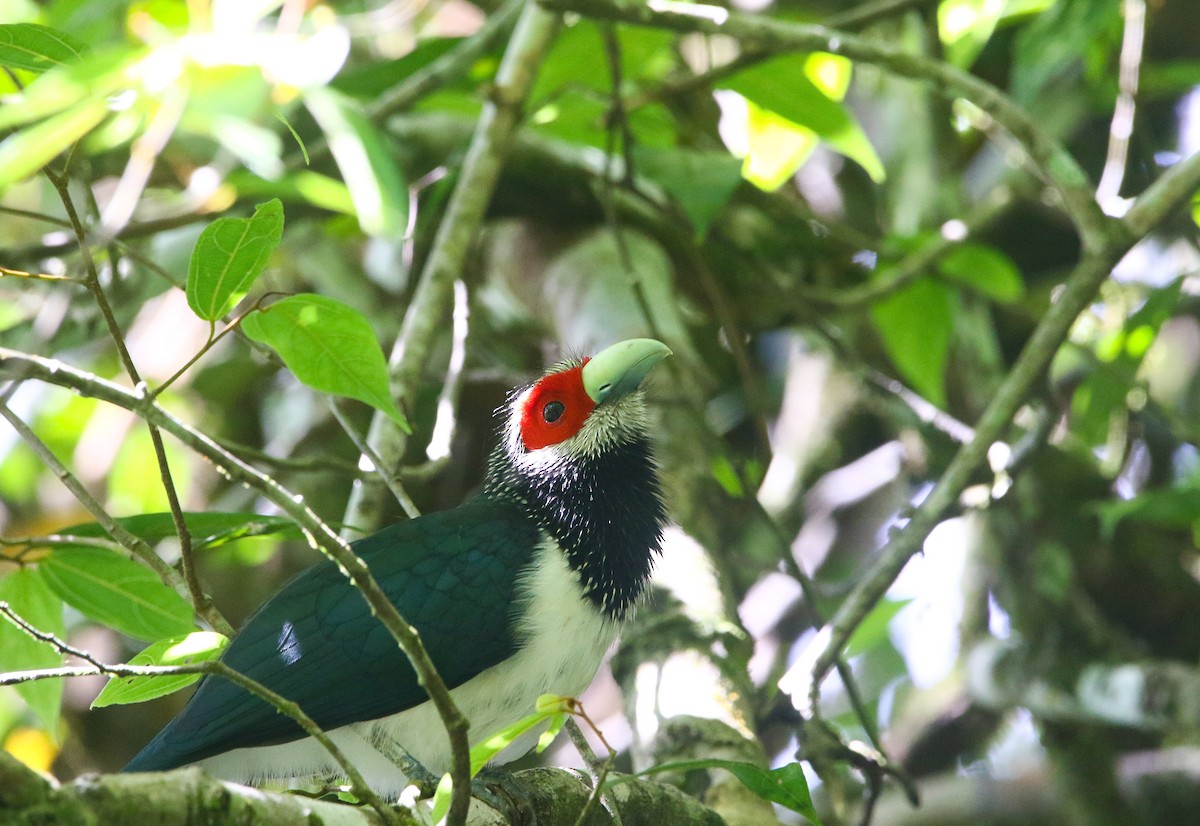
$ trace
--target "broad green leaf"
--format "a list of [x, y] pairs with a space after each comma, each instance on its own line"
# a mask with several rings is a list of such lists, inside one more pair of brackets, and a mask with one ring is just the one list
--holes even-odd
[[[876, 182], [882, 181], [886, 176], [883, 165], [862, 129], [843, 105], [829, 96], [811, 77], [817, 73], [831, 74], [824, 59], [810, 64], [813, 56], [797, 54], [779, 57], [740, 71], [721, 82], [721, 86], [739, 93], [748, 100], [790, 122], [811, 130], [835, 150], [860, 164]], [[837, 91], [835, 87], [822, 82], [831, 91]]]
[[[944, 408], [946, 402], [944, 375], [953, 327], [953, 295], [947, 287], [929, 278], [922, 278], [877, 302], [871, 309], [872, 320], [880, 335], [887, 353], [904, 378], [911, 382], [914, 388], [936, 406]], [[888, 276], [885, 270], [879, 273], [880, 278]]]
[[[290, 538], [301, 538], [301, 532], [289, 518], [239, 512], [185, 512], [183, 516], [191, 534], [194, 549], [211, 549], [242, 538], [269, 535], [280, 535]], [[117, 518], [117, 523], [151, 545], [176, 536], [176, 529], [172, 515], [168, 511]], [[107, 532], [98, 523], [90, 522], [59, 530], [60, 535], [86, 537], [108, 537]]]
[[[229, 638], [217, 632], [197, 631], [161, 640], [147, 647], [128, 661], [132, 665], [184, 665], [216, 660], [229, 644]], [[112, 677], [92, 703], [91, 709], [112, 705], [142, 702], [175, 692], [199, 680], [202, 674], [193, 674], [123, 677]]]
[[637, 171], [658, 183], [677, 201], [695, 228], [697, 237], [704, 238], [713, 219], [726, 204], [740, 182], [742, 162], [728, 154], [719, 152], [692, 152], [680, 149], [656, 149], [637, 147], [633, 153]]
[[912, 599], [900, 600], [885, 599], [878, 602], [856, 629], [847, 644], [845, 652], [845, 657], [853, 657], [871, 650], [887, 639], [888, 627], [892, 619], [905, 607], [911, 603]]
[[63, 600], [94, 620], [135, 638], [151, 641], [192, 631], [195, 627], [192, 607], [176, 592], [162, 583], [154, 572], [147, 567], [110, 551], [94, 548], [62, 548], [55, 550], [39, 563], [39, 569], [51, 587]]
[[367, 235], [400, 238], [407, 232], [409, 198], [407, 185], [391, 150], [376, 128], [365, 116], [356, 102], [326, 88], [314, 87], [305, 93], [306, 105], [324, 132], [332, 153], [353, 200], [360, 225]]
[[796, 124], [772, 111], [758, 106], [752, 101], [747, 100], [747, 121], [746, 126], [747, 144], [742, 173], [746, 180], [765, 191], [770, 192], [782, 186], [809, 157], [820, 141], [815, 132], [809, 128]]
[[300, 294], [283, 299], [248, 316], [242, 326], [247, 336], [274, 349], [301, 382], [319, 391], [358, 399], [384, 412], [402, 429], [409, 433], [409, 425], [390, 394], [388, 372], [383, 353], [369, 322], [355, 310], [331, 298], [313, 294]]
[[56, 66], [77, 61], [87, 49], [86, 45], [65, 33], [46, 26], [30, 23], [0, 24], [0, 65], [41, 73]]
[[[686, 772], [696, 770], [723, 769], [729, 771], [750, 790], [762, 799], [785, 807], [805, 817], [810, 823], [819, 825], [820, 821], [813, 805], [806, 777], [800, 763], [793, 763], [771, 770], [746, 762], [712, 758], [678, 761], [657, 765], [640, 772], [637, 777], [668, 771]], [[611, 786], [623, 782], [623, 778], [616, 778]]]
[[938, 8], [938, 22], [939, 36], [946, 49], [946, 57], [948, 61], [962, 68], [969, 68], [992, 35], [1005, 10], [1008, 0], [942, 0]]
[[[65, 634], [62, 601], [48, 586], [39, 569], [25, 567], [12, 572], [0, 579], [0, 601], [6, 601], [14, 612], [38, 630], [50, 633], [63, 640]], [[33, 638], [5, 617], [0, 616], [0, 672], [58, 667], [63, 664], [63, 655], [51, 645]], [[56, 738], [63, 688], [62, 678], [21, 683], [15, 686], [18, 693], [43, 722], [50, 735]]]
[[0, 193], [12, 184], [31, 176], [85, 135], [104, 120], [108, 113], [107, 101], [92, 99], [79, 104], [36, 125], [17, 131], [0, 143]]
[[264, 270], [270, 255], [281, 240], [284, 222], [282, 203], [276, 198], [257, 206], [253, 215], [246, 219], [230, 217], [220, 218], [205, 228], [198, 239], [191, 255], [186, 286], [187, 303], [199, 317], [214, 322], [227, 313], [242, 297]]
[[993, 247], [975, 243], [965, 242], [952, 247], [937, 261], [937, 269], [945, 276], [1001, 303], [1010, 303], [1019, 300], [1024, 294], [1024, 284], [1018, 268], [1007, 255]]

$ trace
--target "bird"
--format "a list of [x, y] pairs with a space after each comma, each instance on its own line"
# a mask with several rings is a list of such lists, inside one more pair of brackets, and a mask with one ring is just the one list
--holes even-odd
[[[533, 712], [538, 695], [577, 696], [592, 682], [605, 654], [645, 594], [667, 518], [652, 442], [642, 380], [671, 350], [655, 339], [631, 339], [612, 344], [593, 357], [561, 361], [530, 385], [515, 389], [497, 411], [498, 439], [488, 461], [481, 492], [458, 507], [404, 521], [352, 543], [389, 599], [416, 630], [456, 703], [469, 720], [472, 744]], [[419, 771], [434, 777], [450, 769], [450, 742], [439, 715], [395, 641], [335, 564], [327, 560], [301, 572], [250, 616], [220, 657], [225, 664], [294, 702], [325, 731], [376, 793], [398, 796]], [[128, 772], [162, 771], [196, 764], [219, 778], [244, 783], [338, 777], [343, 773], [326, 750], [287, 716], [230, 681], [207, 674], [182, 710], [122, 770]], [[536, 728], [514, 742], [492, 761], [500, 765], [526, 753], [538, 739]]]

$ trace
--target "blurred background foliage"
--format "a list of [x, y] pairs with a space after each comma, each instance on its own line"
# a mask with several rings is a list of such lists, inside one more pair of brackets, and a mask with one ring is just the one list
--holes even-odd
[[[365, 519], [347, 500], [372, 474], [347, 431], [365, 435], [386, 397], [334, 389], [362, 401], [329, 404], [281, 349], [288, 371], [253, 329], [213, 336], [281, 294], [319, 293], [366, 322], [388, 355], [410, 312], [475, 126], [487, 102], [520, 104], [521, 120], [485, 215], [421, 348], [419, 380], [392, 389], [411, 430], [397, 476], [420, 511], [452, 507], [478, 488], [504, 394], [554, 361], [634, 334], [660, 337], [678, 354], [653, 388], [660, 453], [674, 517], [655, 599], [626, 641], [607, 677], [583, 701], [636, 767], [654, 760], [654, 737], [678, 713], [722, 718], [754, 736], [772, 766], [803, 758], [825, 823], [852, 822], [875, 797], [874, 766], [820, 747], [802, 716], [807, 688], [792, 680], [806, 647], [965, 442], [1083, 254], [1080, 230], [1030, 158], [1029, 137], [1003, 129], [981, 100], [946, 92], [930, 66], [951, 66], [995, 86], [1084, 169], [1102, 211], [1119, 218], [1152, 182], [1200, 149], [1200, 6], [1190, 0], [786, 0], [737, 4], [752, 19], [829, 24], [923, 61], [904, 79], [885, 66], [824, 52], [770, 54], [746, 39], [604, 22], [582, 1], [528, 68], [537, 74], [525, 101], [502, 101], [494, 81], [521, 3], [403, 2], [0, 0], [0, 348], [54, 358], [131, 386], [113, 329], [160, 404], [295, 492], [332, 524], [365, 531], [405, 515], [399, 503]], [[890, 783], [875, 822], [1110, 822], [1183, 822], [1200, 789], [1195, 686], [1200, 685], [1200, 554], [1198, 208], [1169, 211], [1112, 270], [952, 510], [858, 629], [846, 654], [862, 700], [857, 714], [839, 676], [823, 684], [820, 711], [845, 743], [873, 740], [923, 793], [926, 806], [914, 812]], [[181, 551], [160, 466], [165, 454], [181, 510], [189, 512], [197, 577], [234, 627], [284, 578], [317, 558], [266, 500], [168, 437], [160, 450], [136, 414], [41, 382], [5, 376], [0, 400], [111, 516], [149, 518], [124, 524], [174, 567]], [[205, 627], [165, 573], [129, 559], [10, 421], [0, 427], [0, 598], [29, 622], [108, 662], [125, 662], [149, 643]], [[120, 767], [183, 700], [90, 710], [102, 677], [0, 689], [0, 742], [24, 761], [64, 778]], [[244, 219], [273, 198], [284, 208], [283, 234], [260, 250], [258, 269], [206, 315], [191, 298], [202, 230], [223, 216]], [[64, 655], [0, 619], [0, 672], [56, 666]]]

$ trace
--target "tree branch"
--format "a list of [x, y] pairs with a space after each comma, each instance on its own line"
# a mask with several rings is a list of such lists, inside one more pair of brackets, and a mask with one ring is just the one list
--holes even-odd
[[[432, 342], [448, 325], [454, 281], [459, 277], [473, 237], [481, 223], [520, 118], [522, 106], [535, 78], [538, 66], [557, 28], [558, 18], [529, 3], [524, 7], [497, 75], [491, 101], [487, 103], [478, 121], [459, 178], [390, 357], [393, 396], [405, 401], [411, 396], [429, 356]], [[375, 478], [360, 479], [352, 491], [343, 522], [350, 526], [369, 528], [378, 524], [386, 490]], [[384, 416], [375, 415], [366, 438], [381, 457], [383, 472], [394, 472], [404, 452], [408, 439]]]
[[[0, 375], [45, 381], [129, 410], [174, 436], [187, 446], [214, 462], [219, 471], [232, 481], [245, 484], [261, 493], [296, 521], [312, 546], [337, 563], [341, 572], [351, 581], [412, 663], [421, 684], [433, 702], [447, 730], [455, 760], [454, 776], [458, 787], [469, 790], [469, 747], [467, 739], [467, 721], [455, 705], [444, 682], [438, 674], [416, 631], [400, 614], [380, 588], [366, 565], [340, 537], [304, 503], [304, 499], [227, 451], [209, 437], [177, 419], [146, 395], [144, 388], [130, 390], [59, 361], [0, 348]], [[458, 755], [467, 759], [467, 772], [459, 775]]]
[[975, 104], [1014, 136], [1028, 155], [1029, 161], [1059, 195], [1063, 208], [1080, 233], [1085, 249], [1103, 248], [1107, 223], [1096, 202], [1089, 179], [1069, 153], [1042, 130], [1035, 120], [995, 87], [942, 62], [919, 56], [868, 38], [822, 26], [784, 22], [756, 15], [734, 13], [720, 7], [679, 3], [667, 4], [646, 4], [636, 0], [539, 0], [544, 7], [562, 12], [573, 12], [598, 20], [616, 20], [675, 31], [725, 35], [734, 39], [747, 51], [781, 53], [796, 51], [824, 51], [878, 66], [900, 76], [931, 82], [941, 94], [961, 96]]

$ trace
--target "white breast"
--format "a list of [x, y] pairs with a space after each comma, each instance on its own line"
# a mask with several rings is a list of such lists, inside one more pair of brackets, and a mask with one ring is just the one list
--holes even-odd
[[[451, 691], [455, 702], [469, 720], [472, 745], [534, 711], [535, 699], [543, 692], [576, 697], [589, 685], [617, 632], [617, 624], [607, 619], [585, 598], [575, 573], [569, 568], [559, 547], [547, 537], [538, 549], [534, 564], [523, 574], [517, 590], [524, 605], [538, 605], [537, 611], [518, 610], [525, 618], [517, 629], [523, 644], [515, 655]], [[428, 702], [403, 712], [374, 721], [352, 724], [329, 732], [330, 737], [362, 773], [367, 782], [381, 794], [396, 796], [408, 784], [405, 775], [373, 746], [383, 735], [401, 746], [430, 771], [440, 775], [449, 768], [449, 741], [436, 709]], [[312, 737], [276, 746], [238, 749], [200, 761], [201, 765], [220, 778], [246, 782], [268, 779], [340, 774], [327, 752]], [[501, 763], [517, 758], [531, 748], [541, 731], [536, 731], [512, 744], [494, 761]]]

